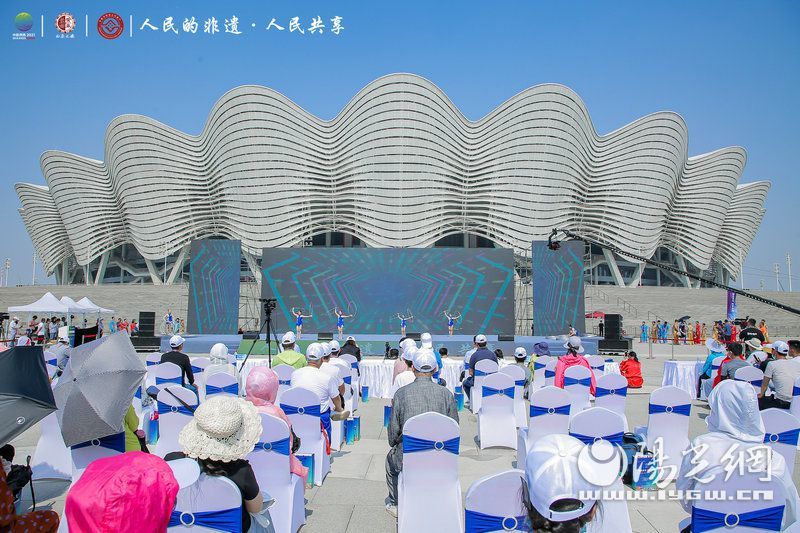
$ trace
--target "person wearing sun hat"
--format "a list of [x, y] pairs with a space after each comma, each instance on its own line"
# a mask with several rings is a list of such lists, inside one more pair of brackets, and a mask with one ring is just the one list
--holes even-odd
[[[592, 370], [587, 358], [583, 356], [584, 350], [580, 337], [576, 336], [571, 336], [563, 346], [568, 352], [564, 355], [559, 357], [556, 365], [555, 372], [554, 385], [560, 388], [564, 388], [564, 375], [567, 368], [577, 365], [585, 367]], [[590, 394], [594, 395], [596, 382], [594, 372], [590, 372]]]
[[217, 394], [199, 405], [195, 411], [193, 419], [179, 432], [178, 440], [183, 452], [171, 452], [164, 457], [167, 461], [188, 457], [197, 460], [202, 472], [208, 475], [226, 477], [236, 484], [242, 495], [242, 531], [248, 531], [251, 523], [250, 513], [256, 514], [261, 511], [263, 500], [261, 491], [252, 468], [246, 457], [255, 447], [262, 432], [261, 421], [258, 410], [253, 404], [241, 398]]

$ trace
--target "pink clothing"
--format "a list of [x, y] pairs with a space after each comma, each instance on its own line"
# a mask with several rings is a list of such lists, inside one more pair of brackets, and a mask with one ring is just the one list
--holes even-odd
[[[277, 417], [286, 422], [291, 432], [291, 422], [282, 409], [274, 404], [279, 386], [279, 378], [273, 370], [265, 366], [257, 366], [248, 374], [246, 385], [246, 399], [255, 405], [259, 412]], [[290, 471], [302, 478], [304, 484], [307, 484], [308, 468], [304, 467], [297, 457], [291, 452], [290, 457]]]
[[560, 388], [564, 388], [564, 374], [566, 369], [572, 366], [577, 365], [583, 366], [589, 369], [591, 374], [590, 379], [591, 379], [590, 394], [595, 395], [595, 378], [588, 361], [583, 355], [567, 354], [559, 357], [556, 365], [554, 381], [554, 385]]
[[393, 372], [392, 383], [397, 376], [397, 375], [409, 369], [406, 362], [402, 357], [398, 357], [398, 358], [395, 362], [393, 369]]

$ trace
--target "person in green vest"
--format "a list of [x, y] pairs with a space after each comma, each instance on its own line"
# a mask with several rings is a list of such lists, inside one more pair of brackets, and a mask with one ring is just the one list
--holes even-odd
[[297, 369], [307, 366], [305, 355], [295, 351], [296, 337], [295, 333], [291, 331], [287, 331], [283, 336], [281, 341], [282, 351], [272, 359], [272, 367], [283, 364], [291, 366]]

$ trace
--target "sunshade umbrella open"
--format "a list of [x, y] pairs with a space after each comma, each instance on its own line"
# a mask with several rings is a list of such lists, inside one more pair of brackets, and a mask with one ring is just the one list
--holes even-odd
[[124, 416], [146, 372], [145, 364], [138, 356], [126, 332], [119, 332], [74, 348], [71, 352], [70, 361], [54, 389], [60, 425], [65, 444], [70, 446], [122, 432]]
[[685, 321], [691, 318], [689, 315], [687, 315], [678, 319], [679, 322], [684, 321]]
[[38, 346], [28, 347], [19, 346], [0, 352], [0, 445], [6, 444], [50, 413], [56, 410], [56, 405], [42, 354], [42, 348]]

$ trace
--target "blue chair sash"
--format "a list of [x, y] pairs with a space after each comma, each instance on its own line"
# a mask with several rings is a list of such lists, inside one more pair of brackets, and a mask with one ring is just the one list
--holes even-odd
[[732, 513], [726, 514], [695, 507], [692, 508], [691, 528], [693, 533], [702, 533], [720, 528], [735, 526], [749, 527], [764, 531], [780, 531], [785, 507], [781, 505], [757, 510], [737, 515]]
[[691, 404], [684, 404], [672, 406], [667, 406], [655, 404], [650, 403], [649, 406], [649, 414], [673, 413], [685, 416], [690, 416]]
[[197, 512], [193, 513], [174, 511], [171, 514], [168, 527], [185, 526], [199, 526], [219, 531], [231, 533], [239, 533], [242, 529], [242, 511], [240, 507], [216, 511]]
[[283, 455], [290, 456], [290, 437], [286, 437], [277, 441], [267, 442], [258, 442], [255, 447], [255, 450], [272, 451]]
[[596, 371], [604, 372], [605, 366], [604, 364], [596, 367], [593, 367], [593, 370], [598, 370]]
[[354, 369], [358, 369], [358, 362], [352, 362], [351, 364], [351, 368]]
[[511, 387], [503, 389], [497, 389], [490, 387], [482, 386], [482, 397], [489, 397], [495, 395], [506, 396], [513, 399], [514, 393], [514, 387]]
[[159, 364], [158, 362], [152, 361], [146, 361], [146, 366], [153, 366]]
[[227, 386], [219, 387], [210, 385], [206, 385], [205, 391], [207, 396], [210, 395], [222, 393], [225, 393], [233, 395], [238, 395], [239, 391], [238, 384], [235, 383]]
[[204, 372], [204, 368], [191, 365], [192, 372], [195, 374]]
[[176, 413], [191, 416], [193, 416], [193, 412], [182, 405], [176, 406], [172, 406], [158, 400], [157, 405], [157, 409], [160, 414], [172, 413]]
[[621, 446], [623, 442], [623, 432], [620, 432], [608, 435], [600, 436], [589, 436], [577, 433], [570, 432], [569, 434], [574, 437], [586, 444], [591, 444], [598, 440], [605, 440], [613, 444], [619, 445]]
[[545, 378], [554, 378], [555, 376], [555, 371], [553, 370], [545, 370], [545, 372], [544, 374]]
[[495, 372], [485, 372], [481, 370], [475, 369], [474, 372], [474, 376], [477, 377], [485, 377]]
[[125, 450], [125, 433], [120, 433], [92, 440], [74, 445], [70, 448], [77, 449], [86, 447], [97, 446], [114, 450], [124, 454]]
[[57, 358], [52, 358], [54, 359], [49, 359], [45, 360], [46, 364], [53, 365], [51, 366], [56, 366], [57, 364]]
[[171, 378], [166, 378], [156, 377], [156, 385], [159, 385], [167, 383], [171, 383], [181, 385], [183, 385], [183, 380], [182, 376], [177, 376], [179, 377]]
[[280, 380], [278, 381], [279, 385], [291, 386], [291, 381], [290, 379], [288, 380]]
[[295, 406], [284, 404], [280, 404], [281, 408], [287, 416], [295, 414], [304, 414], [312, 416], [321, 417], [321, 405], [301, 406]]
[[343, 378], [343, 382], [348, 385], [352, 384], [352, 376], [347, 376]]
[[483, 533], [499, 531], [531, 531], [527, 524], [525, 516], [508, 517], [494, 516], [470, 510], [466, 510], [465, 515], [465, 533]]
[[564, 377], [564, 386], [576, 385], [580, 385], [588, 387], [592, 386], [591, 385], [591, 378], [589, 377], [581, 379], [577, 379], [568, 377]]
[[533, 364], [534, 371], [542, 369], [546, 367], [546, 364], [537, 362], [534, 361], [534, 366]]
[[569, 415], [571, 406], [570, 404], [554, 407], [543, 407], [531, 405], [529, 411], [531, 417], [541, 416], [551, 414], [565, 415]]
[[764, 443], [778, 443], [796, 446], [800, 437], [800, 428], [790, 430], [776, 434], [770, 433], [766, 433], [764, 439]]
[[453, 454], [458, 455], [459, 449], [460, 437], [456, 437], [446, 441], [435, 441], [404, 435], [403, 438], [403, 453], [409, 453], [434, 450], [442, 451], [446, 451]]
[[514, 382], [515, 386], [517, 386], [524, 387], [525, 385], [526, 380], [524, 379], [520, 379], [522, 380], [517, 380]]
[[711, 369], [714, 370], [718, 370], [720, 367], [720, 365], [713, 365], [712, 363]]
[[623, 387], [616, 389], [609, 389], [598, 387], [596, 389], [595, 397], [598, 398], [611, 395], [614, 395], [626, 397], [627, 395], [627, 387]]
[[793, 396], [800, 396], [800, 387], [794, 386], [793, 389]]
[[141, 391], [141, 387], [137, 387], [137, 388], [134, 394], [134, 397], [137, 398], [141, 400], [142, 396], [141, 397], [142, 392]]

